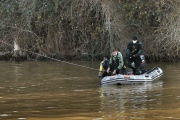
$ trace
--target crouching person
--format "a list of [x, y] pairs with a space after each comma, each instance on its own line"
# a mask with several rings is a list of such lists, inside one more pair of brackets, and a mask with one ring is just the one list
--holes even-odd
[[124, 70], [125, 71], [123, 58], [121, 52], [117, 51], [118, 50], [113, 50], [113, 51], [110, 58], [108, 67], [107, 72], [107, 74], [115, 75], [116, 74], [124, 74]]
[[117, 74], [126, 74], [126, 67], [125, 69], [123, 58], [121, 52], [117, 51], [118, 50], [113, 50], [112, 54], [111, 54], [109, 62], [107, 59], [105, 59], [103, 60], [100, 65], [100, 72], [98, 76], [101, 77], [109, 76]]

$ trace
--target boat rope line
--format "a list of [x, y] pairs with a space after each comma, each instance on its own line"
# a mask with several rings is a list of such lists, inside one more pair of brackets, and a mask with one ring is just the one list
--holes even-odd
[[[94, 68], [81, 65], [69, 62], [57, 59], [50, 57], [48, 57], [48, 56], [37, 53], [31, 51], [21, 48], [19, 49], [33, 54], [47, 58], [51, 60], [52, 60], [64, 63], [76, 66], [85, 68], [94, 70], [98, 70], [99, 72], [99, 69]], [[9, 46], [13, 47], [15, 46], [4, 41], [0, 40], [0, 42]]]

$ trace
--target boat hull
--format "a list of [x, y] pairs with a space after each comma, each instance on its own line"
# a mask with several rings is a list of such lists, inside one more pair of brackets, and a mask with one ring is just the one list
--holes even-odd
[[120, 84], [118, 85], [133, 84], [139, 84], [147, 82], [152, 82], [158, 80], [161, 76], [162, 78], [163, 73], [162, 69], [158, 67], [154, 67], [156, 68], [153, 68], [149, 70], [143, 74], [139, 75], [125, 75], [119, 74], [112, 76], [107, 76], [102, 79], [101, 82], [102, 85], [116, 85]]

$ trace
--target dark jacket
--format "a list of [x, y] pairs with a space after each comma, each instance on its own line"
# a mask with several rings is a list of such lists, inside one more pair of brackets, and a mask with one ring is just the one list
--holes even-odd
[[126, 52], [127, 50], [128, 54], [135, 55], [135, 57], [140, 56], [143, 50], [143, 46], [141, 42], [139, 41], [138, 41], [134, 44], [132, 40], [127, 46]]

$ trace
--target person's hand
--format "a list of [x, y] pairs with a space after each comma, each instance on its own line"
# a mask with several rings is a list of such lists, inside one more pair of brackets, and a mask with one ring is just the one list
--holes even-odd
[[136, 56], [131, 54], [130, 55], [130, 59], [134, 58]]
[[114, 69], [113, 74], [116, 74], [116, 70], [115, 71]]
[[131, 55], [130, 53], [129, 58], [132, 59], [133, 57], [132, 53]]

